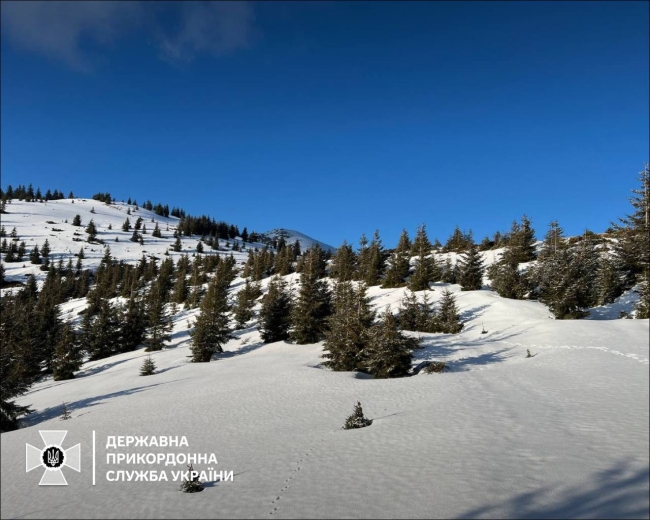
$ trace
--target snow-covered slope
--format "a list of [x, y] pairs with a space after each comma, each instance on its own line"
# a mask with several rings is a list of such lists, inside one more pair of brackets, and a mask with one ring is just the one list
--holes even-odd
[[306, 235], [298, 231], [281, 228], [271, 230], [261, 234], [270, 240], [278, 239], [283, 235], [288, 245], [289, 244], [294, 244], [296, 241], [300, 241], [301, 250], [305, 250], [315, 245], [319, 245], [324, 250], [334, 252], [336, 248]]
[[[355, 373], [333, 372], [321, 367], [323, 345], [263, 344], [255, 327], [238, 331], [215, 361], [203, 364], [188, 363], [189, 326], [198, 310], [182, 310], [175, 316], [172, 344], [153, 356], [158, 372], [145, 378], [138, 375], [145, 353], [141, 350], [85, 363], [75, 379], [55, 382], [47, 376], [16, 401], [33, 408], [22, 429], [1, 435], [2, 518], [317, 518], [569, 518], [649, 518], [649, 501], [649, 320], [553, 320], [544, 304], [504, 299], [489, 290], [461, 291], [458, 285], [435, 284], [429, 295], [436, 302], [447, 287], [455, 294], [465, 327], [458, 335], [410, 333], [422, 337], [423, 348], [414, 354], [414, 364], [430, 359], [448, 362], [447, 373], [379, 381]], [[171, 245], [171, 237], [158, 242], [145, 234], [145, 247], [127, 241], [131, 234], [120, 231], [126, 210], [91, 201], [59, 201], [46, 204], [12, 202], [2, 220], [8, 233], [14, 225], [29, 246], [49, 238], [55, 259], [79, 251], [74, 232], [84, 232], [62, 221], [80, 213], [85, 226], [92, 215], [114, 256], [136, 261], [142, 253], [161, 254]], [[210, 479], [201, 494], [182, 494], [170, 474], [185, 467], [160, 464], [109, 464], [107, 453], [214, 453], [218, 459], [215, 471], [235, 472], [232, 483]], [[64, 449], [81, 442], [81, 473], [64, 468], [68, 486], [37, 486], [43, 470], [25, 471], [25, 443], [41, 447], [41, 430], [67, 430]], [[190, 447], [137, 447], [106, 449], [108, 436], [186, 436]], [[108, 470], [166, 471], [170, 481], [107, 481]], [[371, 287], [368, 294], [377, 310], [396, 309], [406, 290]], [[340, 429], [358, 399], [373, 424], [366, 429], [345, 431]], [[150, 231], [158, 220], [165, 236], [171, 236], [176, 221], [139, 211]], [[73, 300], [62, 305], [63, 316], [76, 320], [85, 300]], [[86, 244], [86, 266], [99, 261], [103, 248]], [[37, 267], [7, 264], [9, 277], [18, 278]], [[69, 421], [59, 419], [63, 401], [73, 415]], [[196, 245], [196, 237], [182, 240], [189, 253]], [[498, 257], [498, 251], [485, 252], [487, 264]], [[93, 486], [93, 431], [97, 440]], [[285, 277], [295, 288], [299, 283], [296, 273]], [[232, 292], [238, 291], [244, 281], [237, 277]], [[631, 297], [628, 293], [619, 300], [624, 307]], [[57, 221], [41, 232], [45, 220]], [[197, 470], [207, 471], [207, 464], [194, 464]], [[603, 317], [619, 311], [603, 310]]]

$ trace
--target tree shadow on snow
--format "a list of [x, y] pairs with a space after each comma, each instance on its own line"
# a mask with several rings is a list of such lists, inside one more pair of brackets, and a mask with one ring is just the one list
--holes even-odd
[[[486, 304], [473, 308], [471, 308], [460, 313], [460, 318], [462, 322], [467, 322], [468, 320], [472, 320], [479, 317], [484, 314], [484, 313], [492, 304]], [[472, 329], [467, 329], [470, 330]]]
[[509, 518], [532, 519], [571, 518], [648, 518], [650, 511], [650, 501], [648, 492], [650, 480], [647, 466], [639, 468], [639, 463], [633, 465], [631, 460], [624, 460], [613, 467], [595, 474], [588, 482], [566, 488], [562, 490], [548, 486], [539, 490], [522, 493], [501, 503], [483, 506], [465, 512], [457, 518]]
[[129, 359], [123, 359], [125, 360], [113, 361], [115, 362], [105, 363], [91, 368], [87, 368], [82, 370], [75, 375], [75, 378], [81, 378], [93, 375], [99, 373], [126, 362], [131, 360]]
[[[102, 395], [90, 397], [72, 402], [66, 402], [67, 411], [72, 412], [82, 410], [90, 407], [102, 404], [106, 401], [114, 398], [126, 396], [144, 391], [159, 386], [171, 383], [172, 382], [156, 383], [151, 385], [143, 386]], [[62, 412], [63, 404], [46, 408], [41, 411], [34, 412], [28, 415], [21, 420], [21, 428], [33, 426], [37, 424], [60, 416]]]
[[443, 334], [430, 337], [422, 336], [422, 348], [413, 352], [413, 361], [416, 365], [424, 361], [435, 360], [445, 360], [451, 371], [460, 371], [471, 370], [471, 366], [490, 364], [505, 361], [508, 357], [504, 354], [516, 348], [511, 346], [498, 348], [490, 352], [481, 353], [475, 356], [470, 356], [460, 359], [453, 359], [453, 355], [459, 352], [471, 354], [473, 348], [485, 347], [491, 344], [497, 347], [499, 342], [514, 338], [526, 332], [527, 329], [506, 334], [502, 333], [496, 333], [488, 336], [484, 335], [474, 340], [468, 340], [464, 334], [455, 335]]

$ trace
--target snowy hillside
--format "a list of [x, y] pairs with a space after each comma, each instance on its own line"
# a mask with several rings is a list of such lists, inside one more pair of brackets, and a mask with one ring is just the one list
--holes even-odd
[[[47, 375], [15, 401], [35, 410], [23, 419], [21, 429], [1, 434], [2, 518], [482, 518], [649, 518], [649, 320], [612, 320], [635, 303], [631, 293], [594, 313], [595, 320], [555, 320], [542, 303], [502, 298], [490, 290], [461, 291], [459, 286], [436, 283], [428, 294], [437, 303], [446, 287], [454, 294], [465, 328], [458, 334], [417, 333], [424, 347], [414, 353], [413, 366], [426, 361], [445, 361], [450, 369], [445, 373], [380, 380], [360, 373], [334, 372], [322, 367], [323, 344], [298, 345], [282, 342], [263, 344], [255, 324], [237, 332], [212, 363], [189, 363], [190, 328], [200, 309], [180, 310], [173, 316], [172, 344], [152, 355], [158, 372], [145, 378], [138, 373], [146, 354], [141, 349], [85, 363], [73, 380], [55, 381]], [[148, 231], [143, 245], [128, 241], [132, 233], [120, 231], [128, 208], [124, 205], [77, 199], [40, 203], [11, 202], [1, 220], [8, 234], [14, 226], [29, 250], [49, 239], [52, 260], [65, 262], [84, 246], [86, 267], [98, 265], [105, 247], [78, 241], [91, 217], [114, 258], [135, 262], [144, 254], [162, 258], [166, 251], [176, 260], [181, 253], [171, 251], [176, 220], [131, 207], [131, 223], [140, 215]], [[184, 494], [175, 481], [111, 481], [109, 471], [175, 471], [187, 468], [162, 464], [111, 464], [108, 453], [214, 453], [219, 460], [213, 470], [234, 473], [233, 481], [208, 480], [202, 494]], [[64, 468], [68, 486], [38, 486], [43, 470], [25, 471], [25, 443], [40, 447], [42, 430], [67, 430], [64, 449], [81, 442], [81, 472]], [[109, 436], [186, 436], [190, 447], [106, 448]], [[371, 303], [380, 312], [390, 306], [395, 313], [406, 289], [369, 288]], [[373, 424], [360, 430], [340, 429], [358, 399]], [[28, 261], [5, 264], [8, 280], [23, 280], [26, 274], [46, 275]], [[63, 318], [77, 324], [87, 301], [83, 297], [61, 304]], [[183, 252], [195, 253], [198, 237], [182, 237]], [[482, 252], [487, 265], [497, 260], [501, 250]], [[223, 240], [219, 252], [206, 247], [206, 254], [232, 254]], [[299, 232], [288, 232], [305, 249], [309, 243]], [[284, 276], [294, 290], [299, 286], [299, 274]], [[230, 292], [240, 291], [245, 281], [237, 276]], [[234, 251], [238, 263], [244, 262], [248, 252]], [[61, 421], [63, 402], [73, 417]], [[82, 217], [82, 228], [70, 225], [76, 214]], [[164, 238], [150, 236], [156, 222]], [[207, 464], [195, 464], [195, 470], [208, 471]], [[270, 278], [263, 279], [262, 290], [266, 292]]]
[[324, 243], [306, 235], [298, 231], [281, 228], [277, 228], [261, 234], [263, 237], [269, 240], [275, 240], [284, 237], [287, 244], [291, 245], [298, 241], [300, 242], [301, 249], [305, 250], [318, 244], [324, 251], [335, 251], [336, 248], [330, 245]]

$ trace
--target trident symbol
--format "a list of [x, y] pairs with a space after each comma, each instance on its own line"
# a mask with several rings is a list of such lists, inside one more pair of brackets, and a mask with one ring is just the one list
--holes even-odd
[[54, 466], [58, 464], [59, 462], [59, 452], [55, 452], [54, 450], [49, 450], [47, 453], [48, 463], [50, 466]]

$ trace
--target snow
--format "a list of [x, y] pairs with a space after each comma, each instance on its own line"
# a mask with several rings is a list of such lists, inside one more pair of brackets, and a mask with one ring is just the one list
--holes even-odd
[[[414, 364], [427, 360], [445, 361], [451, 369], [445, 373], [379, 381], [356, 373], [333, 372], [321, 367], [323, 345], [262, 344], [254, 323], [236, 334], [213, 363], [188, 364], [189, 328], [198, 310], [181, 311], [175, 316], [172, 344], [153, 356], [158, 372], [145, 378], [138, 375], [145, 353], [141, 350], [86, 363], [74, 380], [56, 382], [47, 376], [16, 401], [34, 409], [20, 430], [1, 434], [2, 518], [452, 518], [649, 518], [649, 320], [597, 319], [619, 313], [616, 304], [629, 305], [633, 294], [625, 294], [609, 311], [594, 309], [594, 320], [555, 321], [546, 307], [538, 302], [507, 300], [488, 290], [460, 291], [460, 286], [437, 283], [428, 294], [436, 302], [446, 287], [453, 292], [466, 327], [457, 335], [419, 333], [424, 348], [415, 353]], [[219, 459], [215, 471], [234, 471], [234, 482], [209, 482], [201, 494], [180, 493], [179, 482], [107, 482], [107, 470], [179, 470], [184, 466], [107, 464], [107, 452], [134, 453], [214, 453]], [[65, 470], [68, 487], [38, 487], [40, 471], [25, 473], [25, 442], [40, 447], [39, 430], [68, 430], [64, 448], [81, 442], [81, 473]], [[101, 232], [110, 220], [119, 231], [127, 211], [96, 202], [58, 201], [38, 214], [39, 203], [14, 213], [19, 204], [13, 201], [2, 224], [41, 246], [40, 225], [55, 212], [62, 221], [94, 206]], [[186, 436], [190, 448], [105, 448], [110, 435]], [[406, 289], [369, 288], [369, 296], [378, 310], [397, 309]], [[358, 399], [373, 424], [360, 430], [341, 430]], [[141, 248], [125, 239], [110, 247], [115, 256], [139, 258]], [[69, 244], [72, 225], [56, 224], [67, 231], [61, 237], [48, 235], [54, 253]], [[72, 317], [86, 304], [81, 299], [62, 304], [63, 313]], [[96, 486], [92, 485], [92, 431], [97, 433]], [[170, 242], [146, 244], [145, 249], [161, 254]], [[73, 415], [67, 422], [59, 419], [63, 401]], [[11, 277], [22, 276], [21, 267], [7, 263]], [[83, 263], [99, 262], [102, 247]], [[298, 275], [285, 277], [297, 288]], [[197, 237], [182, 240], [194, 248]], [[149, 230], [150, 216], [140, 210]], [[234, 293], [243, 282], [236, 279]]]
[[280, 238], [280, 236], [284, 236], [287, 244], [290, 245], [294, 244], [296, 241], [300, 241], [300, 246], [302, 251], [303, 251], [318, 244], [323, 250], [334, 252], [336, 248], [332, 246], [308, 236], [298, 231], [281, 228], [277, 228], [264, 233], [262, 234], [270, 239]]

